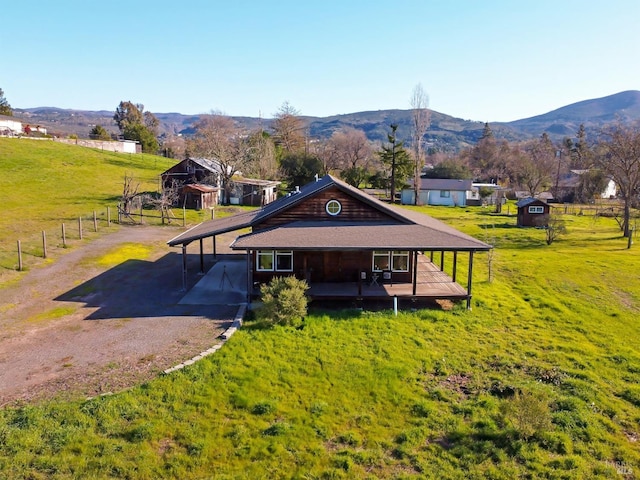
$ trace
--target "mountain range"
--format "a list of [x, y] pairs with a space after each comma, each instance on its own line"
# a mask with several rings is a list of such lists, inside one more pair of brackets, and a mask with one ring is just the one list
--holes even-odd
[[[489, 122], [495, 138], [517, 141], [539, 136], [546, 131], [552, 139], [560, 140], [566, 137], [574, 137], [580, 125], [584, 124], [587, 132], [594, 131], [612, 121], [632, 122], [640, 120], [640, 91], [630, 90], [604, 97], [577, 102], [537, 116], [508, 122]], [[333, 132], [348, 126], [363, 130], [371, 141], [378, 142], [386, 141], [390, 123], [398, 123], [398, 137], [410, 144], [411, 124], [411, 110], [396, 109], [360, 112], [324, 117], [302, 116], [311, 138], [329, 138]], [[113, 120], [114, 111], [95, 111], [63, 109], [52, 107], [37, 107], [39, 108], [14, 109], [14, 115], [25, 123], [45, 126], [50, 133], [63, 136], [74, 134], [80, 137], [87, 137], [94, 125], [101, 125], [110, 132], [117, 133], [117, 128]], [[476, 143], [484, 130], [484, 122], [461, 119], [432, 110], [430, 127], [425, 137], [432, 148], [439, 151], [453, 152]], [[159, 134], [190, 134], [200, 115], [186, 115], [178, 113], [154, 113], [160, 122]], [[262, 128], [269, 129], [272, 120], [249, 117], [233, 117], [239, 125], [247, 129]]]

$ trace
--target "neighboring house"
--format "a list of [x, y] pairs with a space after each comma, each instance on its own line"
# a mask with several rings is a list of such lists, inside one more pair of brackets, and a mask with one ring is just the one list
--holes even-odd
[[21, 121], [12, 116], [0, 115], [0, 135], [10, 135], [8, 136], [18, 135], [23, 133], [23, 126]]
[[[485, 204], [494, 205], [505, 200], [505, 196], [504, 189], [498, 185], [493, 183], [472, 183], [472, 187], [470, 191], [467, 191], [466, 202], [467, 206], [479, 206]], [[482, 189], [491, 193], [489, 196], [482, 198], [480, 194]]]
[[190, 157], [181, 161], [161, 174], [162, 184], [164, 188], [169, 188], [174, 181], [184, 185], [195, 183], [219, 187], [221, 170], [220, 164], [216, 161], [203, 158], [198, 158]]
[[196, 158], [190, 157], [181, 161], [161, 174], [162, 189], [167, 189], [171, 188], [175, 185], [179, 185], [180, 193], [177, 203], [180, 206], [184, 206], [190, 208], [210, 208], [206, 205], [212, 206], [219, 203], [220, 178], [221, 168], [218, 162], [203, 158]]
[[517, 226], [530, 226], [537, 227], [546, 226], [546, 220], [550, 212], [550, 205], [543, 200], [531, 197], [530, 197], [517, 201]]
[[[204, 222], [169, 241], [169, 246], [182, 246], [183, 281], [186, 277], [187, 245], [199, 240], [201, 259], [203, 254], [203, 238], [213, 237], [215, 254], [215, 236], [248, 227], [252, 232], [240, 236], [230, 245], [233, 250], [245, 251], [247, 258], [247, 283], [248, 301], [258, 293], [256, 286], [278, 276], [293, 275], [308, 282], [310, 289], [308, 293], [312, 299], [344, 299], [357, 301], [366, 298], [380, 299], [396, 297], [413, 300], [424, 299], [466, 300], [469, 308], [471, 299], [473, 256], [475, 252], [491, 250], [490, 246], [426, 215], [383, 202], [329, 175], [261, 208], [232, 216]], [[458, 253], [467, 253], [466, 288], [457, 283]], [[444, 272], [445, 252], [451, 257], [451, 277]]]
[[270, 203], [277, 199], [277, 187], [282, 182], [276, 181], [254, 179], [250, 179], [234, 177], [232, 180], [232, 188], [229, 203], [233, 205], [262, 206]]
[[[420, 185], [419, 194], [420, 204], [425, 205], [456, 206], [465, 206], [468, 192], [472, 191], [472, 180], [460, 179], [446, 179], [420, 178]], [[402, 204], [407, 204], [411, 205], [415, 204], [415, 193], [413, 187], [413, 179], [410, 182], [410, 188], [403, 189], [401, 198]]]
[[193, 183], [195, 184], [187, 184], [180, 187], [180, 206], [196, 210], [212, 208], [219, 203], [219, 187], [215, 187], [207, 185], [202, 185]]
[[[567, 201], [573, 201], [573, 199], [579, 197], [580, 190], [583, 186], [583, 176], [589, 173], [589, 170], [585, 169], [575, 169], [570, 171], [559, 179], [556, 191], [557, 200], [562, 202]], [[604, 190], [598, 194], [600, 198], [605, 199], [615, 198], [617, 194], [617, 187], [615, 182], [612, 178], [607, 178], [606, 186]]]

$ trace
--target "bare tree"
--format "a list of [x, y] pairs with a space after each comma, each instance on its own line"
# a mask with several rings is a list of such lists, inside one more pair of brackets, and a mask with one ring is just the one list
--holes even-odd
[[326, 154], [331, 160], [331, 166], [341, 171], [342, 178], [348, 183], [358, 188], [367, 179], [369, 167], [373, 156], [371, 145], [363, 131], [350, 127], [346, 127], [333, 133], [327, 144]]
[[527, 142], [521, 145], [519, 150], [514, 154], [511, 164], [511, 176], [524, 188], [526, 188], [530, 196], [534, 196], [542, 190], [550, 186], [555, 164], [556, 154], [556, 149], [545, 133], [540, 139]]
[[209, 159], [218, 163], [220, 168], [220, 177], [223, 194], [222, 200], [224, 205], [229, 203], [232, 186], [231, 178], [241, 171], [247, 159], [246, 152], [246, 138], [237, 126], [232, 118], [219, 113], [214, 113], [207, 115], [203, 115], [195, 125], [195, 135], [188, 143], [188, 149], [192, 154]]
[[245, 152], [246, 160], [244, 163], [244, 175], [251, 178], [275, 180], [279, 175], [279, 171], [276, 159], [275, 145], [272, 139], [268, 133], [261, 130], [259, 130], [250, 134], [247, 139], [247, 143]]
[[274, 139], [276, 143], [282, 150], [284, 154], [299, 153], [304, 150], [306, 142], [305, 135], [305, 126], [304, 121], [299, 117], [300, 113], [286, 100], [275, 115], [272, 126], [274, 133]]
[[130, 175], [125, 175], [123, 185], [123, 191], [120, 202], [118, 205], [119, 218], [123, 215], [136, 223], [132, 218], [131, 215], [133, 208], [134, 201], [138, 196], [139, 182], [134, 182], [134, 179]]
[[160, 211], [162, 224], [164, 224], [166, 218], [167, 223], [171, 223], [171, 218], [175, 217], [171, 211], [171, 207], [176, 204], [179, 198], [182, 185], [182, 183], [173, 179], [169, 185], [170, 186], [164, 186], [159, 197], [155, 198], [149, 198], [145, 201], [150, 204], [153, 205], [156, 210]]
[[411, 97], [410, 102], [412, 109], [412, 140], [414, 168], [414, 204], [419, 206], [420, 202], [419, 196], [420, 186], [419, 178], [424, 164], [424, 136], [430, 125], [431, 113], [428, 108], [429, 98], [425, 92], [420, 82], [414, 88]]
[[552, 213], [544, 216], [538, 219], [538, 226], [545, 228], [545, 236], [547, 245], [550, 245], [562, 235], [567, 233], [566, 223], [560, 214], [556, 213]]
[[597, 161], [601, 169], [612, 177], [618, 186], [618, 192], [624, 203], [624, 210], [622, 228], [625, 237], [629, 237], [631, 233], [630, 221], [633, 202], [637, 201], [640, 190], [640, 122], [628, 127], [618, 122], [602, 129], [600, 133], [601, 139], [599, 146], [601, 151]]

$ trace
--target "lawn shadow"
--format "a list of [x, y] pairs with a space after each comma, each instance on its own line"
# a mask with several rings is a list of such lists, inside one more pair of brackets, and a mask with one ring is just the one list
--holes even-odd
[[[153, 262], [141, 260], [128, 260], [102, 273], [55, 298], [59, 301], [84, 303], [86, 307], [92, 307], [97, 309], [84, 319], [89, 320], [97, 320], [121, 318], [179, 316], [201, 316], [213, 319], [232, 317], [238, 307], [229, 305], [183, 305], [177, 304], [185, 295], [202, 277], [200, 273], [200, 258], [198, 254], [187, 255], [187, 290], [182, 287], [182, 257], [180, 253], [171, 252]], [[216, 262], [209, 256], [204, 260], [205, 271], [209, 270]]]

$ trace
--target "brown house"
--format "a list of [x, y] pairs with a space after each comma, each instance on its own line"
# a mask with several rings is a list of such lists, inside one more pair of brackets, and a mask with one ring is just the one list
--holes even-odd
[[230, 204], [234, 205], [257, 206], [262, 206], [272, 202], [277, 198], [277, 187], [282, 182], [276, 181], [235, 177], [232, 180], [230, 200]]
[[547, 221], [551, 206], [542, 200], [531, 197], [522, 199], [517, 202], [517, 226], [530, 226], [537, 227], [546, 226]]
[[161, 174], [162, 183], [164, 188], [170, 187], [173, 181], [183, 184], [199, 183], [214, 186], [219, 186], [221, 168], [218, 162], [203, 158], [190, 157], [181, 161]]
[[212, 208], [219, 203], [219, 187], [215, 187], [193, 183], [194, 184], [186, 184], [180, 188], [180, 206], [196, 210]]
[[[294, 275], [309, 282], [311, 299], [352, 299], [400, 297], [414, 299], [465, 299], [470, 308], [474, 252], [490, 250], [490, 246], [426, 215], [387, 204], [329, 175], [328, 175], [260, 209], [217, 220], [207, 221], [169, 241], [170, 246], [181, 245], [185, 257], [187, 245], [199, 239], [202, 256], [202, 239], [228, 232], [250, 227], [252, 232], [236, 238], [230, 248], [246, 252], [247, 259], [247, 289], [250, 301], [251, 293], [256, 293], [255, 286], [268, 281], [275, 276]], [[456, 283], [459, 252], [468, 254], [466, 288]], [[451, 277], [445, 273], [445, 252], [451, 256]]]

